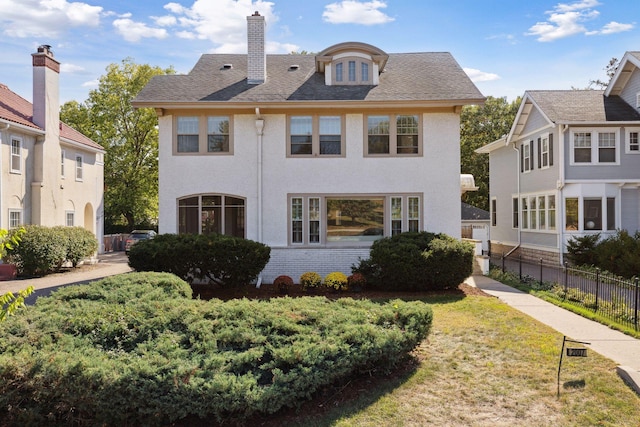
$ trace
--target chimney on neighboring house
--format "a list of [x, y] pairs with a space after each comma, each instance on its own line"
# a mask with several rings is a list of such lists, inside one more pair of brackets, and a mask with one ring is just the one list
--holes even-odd
[[54, 56], [49, 45], [42, 45], [37, 48], [37, 52], [32, 54], [33, 72], [33, 120], [36, 125], [46, 130], [53, 130], [59, 128], [59, 81], [60, 63], [54, 59]]
[[265, 40], [265, 33], [266, 25], [265, 18], [257, 11], [252, 15], [247, 17], [248, 25], [248, 51], [247, 76], [249, 84], [261, 84], [265, 82], [266, 78], [266, 63]]

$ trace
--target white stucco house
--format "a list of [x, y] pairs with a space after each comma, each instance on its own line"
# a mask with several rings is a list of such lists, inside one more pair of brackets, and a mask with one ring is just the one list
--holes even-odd
[[459, 238], [461, 233], [459, 119], [462, 105], [484, 103], [484, 97], [449, 53], [411, 53], [389, 54], [367, 43], [347, 42], [331, 46], [316, 55], [266, 55], [265, 50], [265, 19], [257, 13], [248, 17], [248, 54], [204, 54], [188, 75], [155, 76], [133, 101], [134, 106], [155, 108], [159, 118], [159, 233], [219, 233], [235, 235], [265, 243], [272, 248], [270, 261], [262, 275], [265, 284], [284, 273], [297, 280], [304, 271], [315, 271], [323, 275], [333, 271], [351, 272], [351, 265], [367, 256], [373, 240], [410, 230], [440, 231]]
[[101, 244], [103, 235], [103, 169], [105, 152], [101, 146], [59, 120], [59, 76], [60, 64], [55, 58], [49, 46], [42, 45], [32, 54], [33, 72], [33, 104], [0, 83], [0, 228], [9, 229], [25, 224], [49, 226], [81, 226], [93, 232]]
[[490, 164], [491, 252], [521, 254], [524, 259], [542, 259], [551, 264], [563, 263], [569, 238], [600, 232], [604, 238], [622, 228], [633, 234], [640, 229], [640, 52], [626, 52], [606, 90], [537, 90], [525, 92], [518, 112], [508, 135], [477, 150], [478, 153], [488, 153]]

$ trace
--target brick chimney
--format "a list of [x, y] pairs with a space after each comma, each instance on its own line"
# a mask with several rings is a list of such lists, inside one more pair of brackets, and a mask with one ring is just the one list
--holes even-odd
[[42, 45], [38, 47], [37, 52], [32, 54], [33, 72], [33, 120], [35, 124], [46, 130], [53, 130], [59, 128], [59, 81], [60, 63], [54, 59], [54, 56], [49, 45]]
[[247, 76], [249, 84], [261, 84], [265, 82], [266, 78], [266, 63], [265, 40], [265, 33], [266, 25], [265, 18], [257, 11], [252, 15], [247, 17], [248, 25], [247, 31], [248, 37], [248, 53]]

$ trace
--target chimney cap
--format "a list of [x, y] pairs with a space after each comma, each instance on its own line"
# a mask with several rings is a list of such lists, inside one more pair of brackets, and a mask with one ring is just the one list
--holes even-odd
[[259, 12], [257, 11], [256, 10], [252, 16], [261, 16]]
[[37, 50], [39, 52], [50, 52], [51, 50], [51, 45], [43, 44], [39, 46]]

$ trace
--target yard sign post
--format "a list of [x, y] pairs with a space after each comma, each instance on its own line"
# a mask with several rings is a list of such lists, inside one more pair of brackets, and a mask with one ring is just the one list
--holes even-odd
[[[590, 343], [572, 340], [568, 339], [564, 335], [563, 340], [558, 369], [557, 382], [557, 396], [559, 399], [560, 391], [560, 375], [565, 346], [566, 342], [576, 343], [585, 345], [589, 345]], [[587, 357], [587, 348], [571, 348], [567, 347], [567, 357]]]

